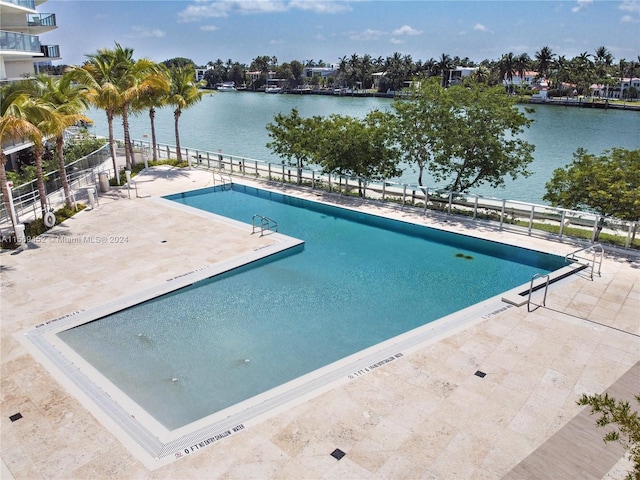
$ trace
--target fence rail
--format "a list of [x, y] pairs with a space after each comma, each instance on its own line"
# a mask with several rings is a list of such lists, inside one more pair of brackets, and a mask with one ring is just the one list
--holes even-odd
[[[358, 195], [399, 205], [423, 209], [425, 213], [430, 210], [466, 216], [474, 220], [498, 222], [500, 228], [530, 235], [542, 235], [552, 238], [575, 237], [579, 230], [581, 238], [587, 235], [592, 243], [597, 241], [602, 233], [608, 234], [623, 238], [620, 246], [626, 249], [639, 248], [635, 239], [639, 223], [626, 221], [589, 212], [571, 210], [513, 200], [445, 190], [431, 187], [400, 183], [387, 180], [375, 180], [325, 173], [319, 168], [308, 167], [299, 169], [295, 166], [284, 163], [275, 163], [224, 153], [220, 149], [216, 152], [189, 148], [181, 148], [182, 158], [193, 167], [202, 167], [216, 171], [221, 174], [251, 177], [257, 180], [277, 181], [345, 195]], [[157, 144], [156, 151], [159, 159], [176, 158], [177, 154], [175, 145]], [[144, 158], [151, 158], [153, 149], [149, 141], [134, 140], [134, 147], [141, 151]]]
[[[359, 196], [382, 201], [402, 207], [411, 207], [425, 212], [436, 211], [451, 215], [459, 215], [478, 221], [491, 221], [498, 224], [499, 228], [527, 235], [543, 235], [548, 238], [560, 240], [564, 237], [588, 237], [593, 244], [604, 233], [622, 238], [619, 247], [639, 249], [635, 238], [640, 222], [631, 222], [587, 212], [571, 210], [507, 199], [503, 199], [410, 184], [404, 184], [383, 179], [377, 180], [325, 173], [319, 168], [310, 167], [300, 168], [284, 163], [274, 163], [225, 153], [189, 148], [181, 148], [181, 156], [192, 167], [206, 168], [215, 172], [222, 178], [232, 175], [299, 185], [303, 187], [350, 196]], [[106, 171], [113, 177], [113, 171], [107, 167], [105, 162], [110, 159], [107, 145], [101, 149], [67, 167], [71, 167], [95, 154], [93, 169], [98, 165], [104, 165], [101, 171]], [[132, 140], [138, 158], [146, 163], [153, 157], [153, 144], [144, 140]], [[168, 144], [155, 144], [157, 158], [161, 160], [178, 157], [176, 147]], [[37, 190], [33, 182], [13, 190], [27, 195], [31, 192], [33, 202], [37, 201]], [[59, 188], [52, 177], [47, 185], [47, 191], [52, 191], [50, 186]], [[6, 216], [3, 205], [0, 214], [0, 222]]]
[[[72, 192], [85, 187], [95, 186], [96, 182], [95, 175], [107, 167], [103, 166], [110, 157], [107, 144], [90, 154], [67, 165], [65, 169], [69, 186]], [[42, 216], [40, 205], [40, 195], [35, 180], [13, 188], [12, 193], [15, 211], [19, 219], [30, 218], [38, 218]], [[44, 175], [45, 192], [47, 192], [47, 206], [61, 204], [65, 202], [59, 171], [55, 170]], [[3, 201], [0, 201], [0, 226], [6, 226], [11, 224], [9, 214]]]

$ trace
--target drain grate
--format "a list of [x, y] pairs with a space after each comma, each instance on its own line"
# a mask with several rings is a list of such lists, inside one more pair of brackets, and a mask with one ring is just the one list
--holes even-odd
[[9, 419], [12, 421], [10, 422], [14, 422], [22, 418], [22, 414], [21, 413], [17, 413], [15, 414], [10, 416]]
[[478, 369], [475, 373], [475, 375], [481, 378], [484, 378], [486, 375], [486, 373], [479, 370]]
[[346, 453], [339, 449], [335, 449], [331, 454], [331, 456], [332, 456], [338, 460], [341, 460], [346, 454]]

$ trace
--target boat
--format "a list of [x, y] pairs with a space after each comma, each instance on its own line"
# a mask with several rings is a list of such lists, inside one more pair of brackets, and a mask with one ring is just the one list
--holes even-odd
[[283, 89], [280, 85], [284, 81], [280, 79], [267, 79], [265, 90], [265, 93], [283, 93]]
[[221, 82], [223, 83], [218, 83], [216, 86], [216, 90], [220, 91], [221, 92], [234, 92], [238, 90], [236, 90], [234, 82]]

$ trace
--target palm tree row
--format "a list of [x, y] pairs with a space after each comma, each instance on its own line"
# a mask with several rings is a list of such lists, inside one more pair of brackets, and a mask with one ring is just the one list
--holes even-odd
[[[549, 46], [544, 46], [531, 57], [526, 53], [516, 54], [509, 52], [497, 60], [484, 60], [476, 64], [467, 57], [463, 58], [443, 54], [437, 59], [432, 58], [426, 61], [416, 61], [409, 55], [403, 55], [397, 52], [385, 58], [354, 54], [339, 58], [336, 63], [337, 75], [325, 80], [335, 86], [367, 89], [373, 86], [373, 74], [385, 72], [378, 87], [381, 91], [401, 89], [404, 83], [419, 77], [441, 76], [445, 87], [448, 81], [448, 71], [456, 67], [480, 67], [482, 80], [491, 85], [505, 84], [512, 91], [514, 76], [524, 77], [524, 72], [534, 71], [539, 79], [545, 79], [551, 82], [552, 86], [559, 87], [563, 84], [571, 84], [580, 93], [587, 93], [591, 84], [611, 84], [613, 78], [634, 77], [640, 72], [640, 58], [628, 61], [623, 59], [616, 64], [612, 55], [604, 46], [599, 47], [591, 54], [584, 52], [571, 59], [554, 54]], [[268, 72], [275, 72], [276, 77], [287, 80], [292, 88], [310, 80], [303, 78], [304, 68], [309, 67], [320, 67], [329, 66], [323, 61], [306, 60], [302, 62], [295, 60], [278, 64], [276, 57], [257, 56], [248, 66], [231, 60], [208, 62], [209, 69], [204, 76], [210, 89], [222, 81], [233, 81], [237, 84], [250, 83], [248, 72], [261, 72], [258, 82], [265, 83]], [[311, 79], [312, 84], [319, 79]]]
[[[134, 59], [132, 49], [122, 47], [116, 43], [115, 49], [101, 49], [87, 57], [87, 61], [81, 66], [70, 67], [62, 76], [57, 78], [43, 76], [6, 85], [0, 91], [0, 132], [2, 143], [18, 139], [31, 141], [34, 146], [37, 185], [43, 214], [47, 211], [46, 194], [42, 169], [43, 141], [49, 138], [55, 138], [58, 157], [58, 167], [66, 203], [71, 207], [71, 196], [65, 170], [64, 153], [64, 131], [80, 122], [92, 123], [84, 114], [91, 105], [106, 112], [108, 125], [110, 150], [116, 181], [120, 184], [120, 177], [116, 162], [115, 139], [113, 122], [116, 117], [122, 118], [126, 165], [126, 169], [131, 169], [134, 159], [129, 129], [129, 116], [148, 110], [151, 123], [153, 150], [153, 159], [157, 161], [154, 118], [156, 108], [166, 105], [174, 106], [176, 145], [180, 145], [178, 122], [182, 111], [197, 102], [201, 95], [195, 80], [195, 70], [191, 67], [178, 66], [170, 68], [146, 59]], [[6, 179], [6, 157], [3, 151], [0, 158], [0, 180], [4, 204], [9, 206], [9, 196]], [[182, 160], [179, 146], [177, 152], [178, 161]]]

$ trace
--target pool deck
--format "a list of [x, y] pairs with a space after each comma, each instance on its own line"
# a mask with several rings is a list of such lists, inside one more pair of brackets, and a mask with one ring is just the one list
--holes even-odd
[[[206, 478], [235, 479], [515, 479], [623, 478], [628, 465], [618, 444], [605, 444], [587, 409], [575, 405], [581, 394], [608, 391], [628, 400], [640, 390], [640, 258], [608, 254], [603, 262], [601, 277], [576, 276], [550, 287], [545, 306], [529, 313], [526, 307], [513, 307], [470, 323], [467, 327], [419, 346], [395, 361], [284, 408], [237, 433], [159, 468], [149, 469], [62, 385], [29, 354], [17, 337], [41, 323], [89, 309], [165, 284], [168, 280], [271, 245], [272, 238], [250, 235], [227, 224], [155, 201], [153, 197], [212, 185], [211, 172], [156, 168], [137, 177], [139, 198], [117, 189], [101, 195], [99, 206], [79, 213], [19, 253], [0, 253], [1, 373], [1, 478], [32, 479], [125, 479]], [[563, 255], [581, 246], [510, 233], [445, 215], [411, 213], [349, 198], [291, 189], [296, 194], [453, 231]], [[330, 455], [337, 448], [347, 453], [340, 461]], [[23, 418], [13, 422], [8, 418], [18, 412]], [[273, 188], [282, 192], [289, 188], [273, 184]], [[487, 374], [482, 378], [474, 374], [479, 370]]]

